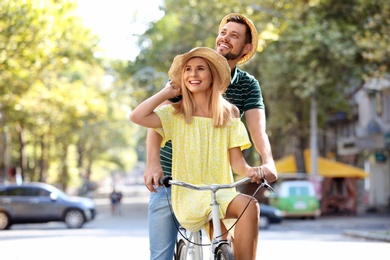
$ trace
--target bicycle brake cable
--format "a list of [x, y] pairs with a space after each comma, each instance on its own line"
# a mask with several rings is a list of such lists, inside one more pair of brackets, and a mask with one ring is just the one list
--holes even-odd
[[211, 242], [210, 244], [199, 244], [189, 240], [187, 236], [187, 235], [182, 233], [179, 226], [178, 227], [176, 220], [175, 222], [174, 214], [171, 203], [170, 202], [168, 194], [167, 187], [163, 186], [165, 190], [167, 200], [170, 211], [172, 218], [172, 219], [179, 234], [188, 242], [197, 246], [211, 246]]
[[[188, 242], [198, 246], [209, 246], [212, 244], [200, 244], [190, 241], [187, 237], [187, 235], [184, 235], [180, 230], [174, 218], [174, 215], [173, 210], [171, 204], [169, 200], [167, 188], [163, 185], [164, 189], [165, 189], [166, 195], [167, 200], [171, 214], [173, 220], [176, 228], [180, 235]], [[252, 199], [256, 199], [255, 196], [261, 187], [263, 187], [263, 185], [259, 185], [253, 194], [250, 198], [247, 204], [244, 209], [240, 215], [229, 229], [220, 235], [221, 236], [215, 237], [217, 238], [221, 237], [228, 233], [228, 232], [232, 230], [232, 229], [237, 223], [240, 219], [246, 210], [249, 206], [249, 205], [252, 200]]]
[[227, 229], [227, 231], [223, 233], [219, 236], [216, 238], [224, 236], [226, 234], [230, 231], [231, 231], [234, 226], [235, 226], [242, 216], [246, 210], [249, 206], [249, 205], [253, 198], [254, 199], [256, 200], [255, 196], [261, 187], [263, 187], [263, 185], [259, 185], [258, 187], [250, 198], [247, 204], [244, 209], [240, 215], [229, 229]]

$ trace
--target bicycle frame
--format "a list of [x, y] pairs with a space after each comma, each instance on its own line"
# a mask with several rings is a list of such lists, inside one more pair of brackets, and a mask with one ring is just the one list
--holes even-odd
[[[211, 190], [211, 212], [213, 227], [213, 236], [211, 240], [210, 255], [210, 259], [214, 259], [218, 248], [223, 244], [229, 245], [228, 241], [222, 239], [222, 233], [220, 221], [219, 210], [219, 204], [216, 197], [216, 192], [220, 189], [225, 189], [234, 188], [240, 185], [242, 185], [251, 181], [251, 178], [247, 177], [235, 182], [228, 184], [213, 184], [205, 186], [199, 186], [184, 182], [170, 179], [172, 177], [165, 177], [159, 182], [166, 187], [170, 187], [171, 185], [175, 185], [195, 190]], [[195, 246], [201, 244], [201, 230], [190, 233], [189, 241], [192, 241], [192, 237], [194, 242], [185, 241], [185, 256], [190, 255], [192, 259], [203, 259], [203, 253], [202, 246]], [[260, 187], [265, 187], [273, 191], [273, 188], [263, 178], [263, 182], [260, 185]], [[180, 235], [182, 235], [180, 231]]]

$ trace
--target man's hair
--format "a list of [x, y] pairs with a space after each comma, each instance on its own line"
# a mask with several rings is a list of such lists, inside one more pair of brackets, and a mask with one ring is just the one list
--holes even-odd
[[234, 22], [245, 25], [246, 29], [246, 32], [245, 43], [251, 43], [252, 41], [252, 37], [251, 30], [249, 26], [246, 21], [241, 16], [237, 15], [234, 15], [230, 17], [225, 21], [230, 22]]

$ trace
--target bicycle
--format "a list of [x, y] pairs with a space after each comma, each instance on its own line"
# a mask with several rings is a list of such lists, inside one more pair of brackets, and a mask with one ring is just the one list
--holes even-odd
[[[228, 260], [234, 260], [233, 248], [231, 246], [232, 242], [222, 238], [223, 235], [221, 229], [219, 213], [219, 205], [216, 196], [216, 192], [221, 189], [235, 188], [251, 181], [251, 178], [247, 177], [229, 184], [214, 184], [202, 186], [199, 186], [176, 180], [172, 180], [171, 175], [160, 179], [160, 184], [166, 187], [170, 187], [171, 185], [175, 185], [195, 190], [211, 190], [211, 219], [213, 224], [214, 230], [213, 236], [210, 244], [202, 244], [202, 230], [195, 232], [189, 232], [189, 236], [187, 236], [187, 231], [182, 227], [177, 227], [179, 232], [178, 238], [176, 243], [175, 256], [175, 260], [184, 260], [188, 259], [195, 260], [199, 260], [203, 259], [203, 246], [210, 246], [210, 259], [221, 260], [227, 259]], [[252, 198], [262, 186], [274, 192], [274, 190], [264, 178], [252, 197]], [[239, 217], [233, 225], [235, 225], [245, 211], [246, 207]], [[250, 201], [249, 199], [248, 204], [249, 206]]]

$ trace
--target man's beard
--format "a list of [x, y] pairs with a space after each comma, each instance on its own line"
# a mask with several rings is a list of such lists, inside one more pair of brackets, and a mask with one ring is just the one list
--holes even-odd
[[235, 54], [231, 52], [230, 52], [225, 55], [223, 56], [228, 60], [235, 60], [241, 58], [243, 56], [241, 51], [239, 54]]

